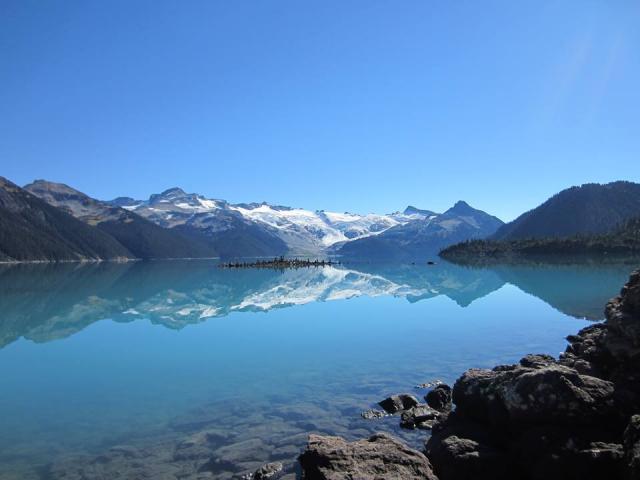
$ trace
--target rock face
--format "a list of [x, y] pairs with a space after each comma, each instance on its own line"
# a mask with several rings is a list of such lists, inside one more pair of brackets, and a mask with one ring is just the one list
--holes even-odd
[[640, 380], [640, 272], [634, 272], [619, 296], [606, 305], [606, 322], [588, 327], [568, 339], [570, 344], [558, 360], [546, 355], [527, 355], [518, 365], [498, 366], [491, 370], [473, 369], [466, 372], [454, 385], [452, 397], [457, 409], [434, 426], [433, 433], [424, 450], [441, 480], [476, 479], [557, 479], [640, 478], [640, 415]]
[[304, 452], [300, 455], [299, 460], [303, 471], [302, 478], [306, 480], [342, 480], [346, 479], [377, 480], [409, 480], [413, 479], [432, 480], [437, 480], [427, 458], [421, 453], [408, 447], [391, 436], [384, 434], [375, 434], [368, 439], [349, 443], [339, 437], [310, 435], [307, 447]]
[[625, 460], [628, 466], [627, 478], [632, 479], [640, 478], [640, 415], [634, 415], [624, 433], [624, 440]]

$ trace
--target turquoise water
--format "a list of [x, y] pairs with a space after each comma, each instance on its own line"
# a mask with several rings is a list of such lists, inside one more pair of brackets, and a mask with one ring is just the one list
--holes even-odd
[[126, 444], [149, 449], [148, 464], [167, 462], [166, 453], [189, 436], [207, 429], [217, 431], [212, 455], [219, 466], [213, 477], [230, 478], [271, 459], [293, 459], [308, 433], [314, 431], [356, 438], [377, 430], [390, 430], [419, 447], [426, 432], [399, 431], [395, 418], [363, 421], [358, 414], [389, 394], [406, 391], [424, 395], [413, 386], [436, 378], [452, 383], [465, 369], [512, 362], [529, 352], [557, 354], [567, 345], [563, 337], [602, 317], [603, 303], [617, 292], [634, 266], [627, 264], [470, 269], [443, 263], [433, 266], [363, 264], [289, 271], [223, 270], [206, 261], [117, 264], [1, 267], [0, 282], [0, 479], [73, 478], [68, 472], [80, 469], [86, 478], [102, 478], [86, 465], [114, 446]]

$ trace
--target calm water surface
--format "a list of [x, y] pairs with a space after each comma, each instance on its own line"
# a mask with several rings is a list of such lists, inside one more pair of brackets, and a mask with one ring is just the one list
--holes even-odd
[[366, 422], [358, 414], [389, 394], [406, 391], [424, 395], [413, 386], [436, 378], [452, 383], [465, 369], [512, 362], [529, 352], [557, 354], [565, 348], [565, 336], [602, 317], [603, 304], [620, 289], [634, 265], [526, 266], [473, 269], [449, 265], [358, 265], [287, 271], [221, 270], [208, 261], [120, 264], [1, 267], [0, 277], [0, 479], [73, 478], [98, 478], [95, 460], [118, 444], [145, 449], [148, 464], [170, 464], [179, 444], [203, 431], [210, 432], [214, 478], [233, 478], [271, 459], [292, 460], [312, 431], [357, 438], [377, 430], [391, 431], [418, 447], [424, 440], [426, 433], [399, 431], [396, 417]]

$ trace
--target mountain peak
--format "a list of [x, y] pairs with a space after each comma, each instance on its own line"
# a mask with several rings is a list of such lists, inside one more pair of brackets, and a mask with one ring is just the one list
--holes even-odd
[[459, 214], [472, 213], [477, 211], [466, 202], [462, 200], [458, 200], [454, 205], [454, 206], [449, 209], [448, 212]]
[[489, 225], [495, 226], [494, 231], [504, 223], [498, 218], [478, 209], [476, 209], [471, 206], [465, 201], [459, 200], [448, 210], [442, 215], [447, 218], [456, 217], [465, 219], [465, 221], [480, 222], [488, 222]]
[[152, 194], [149, 198], [149, 203], [153, 204], [159, 202], [164, 202], [171, 201], [190, 196], [184, 190], [178, 187], [173, 187], [168, 189], [167, 189], [158, 194]]
[[429, 216], [434, 215], [436, 213], [429, 210], [420, 209], [414, 206], [410, 205], [408, 206], [407, 206], [403, 212], [406, 215], [413, 215], [417, 214]]
[[618, 181], [605, 184], [590, 183], [571, 187], [557, 193], [535, 208], [526, 212], [496, 232], [495, 239], [508, 240], [527, 238], [556, 237], [565, 237], [580, 234], [597, 234], [606, 233], [627, 220], [636, 217], [640, 214], [640, 184], [626, 181]]
[[[31, 193], [44, 199], [43, 197], [62, 196], [69, 197], [88, 198], [87, 195], [65, 184], [42, 179], [38, 179], [29, 184], [24, 186], [23, 188]], [[49, 201], [46, 198], [45, 201]]]
[[167, 197], [183, 196], [187, 193], [182, 189], [178, 187], [172, 187], [160, 193], [160, 196]]
[[117, 197], [112, 200], [107, 201], [106, 204], [107, 203], [114, 206], [123, 207], [132, 206], [140, 204], [141, 202], [130, 197]]

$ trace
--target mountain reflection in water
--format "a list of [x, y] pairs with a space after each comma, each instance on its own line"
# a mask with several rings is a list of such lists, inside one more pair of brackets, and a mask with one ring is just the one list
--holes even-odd
[[415, 302], [443, 295], [464, 307], [509, 283], [546, 302], [561, 312], [578, 318], [601, 319], [604, 302], [615, 294], [633, 266], [626, 264], [609, 264], [525, 266], [498, 266], [490, 268], [469, 268], [444, 262], [434, 265], [362, 264], [280, 271], [270, 270], [225, 270], [208, 261], [159, 261], [153, 262], [81, 264], [17, 265], [0, 267], [0, 348], [22, 337], [37, 342], [46, 342], [70, 336], [97, 321], [108, 318], [118, 322], [128, 322], [143, 318], [172, 329], [241, 311], [264, 311], [321, 301], [344, 300], [361, 296], [396, 296]]

